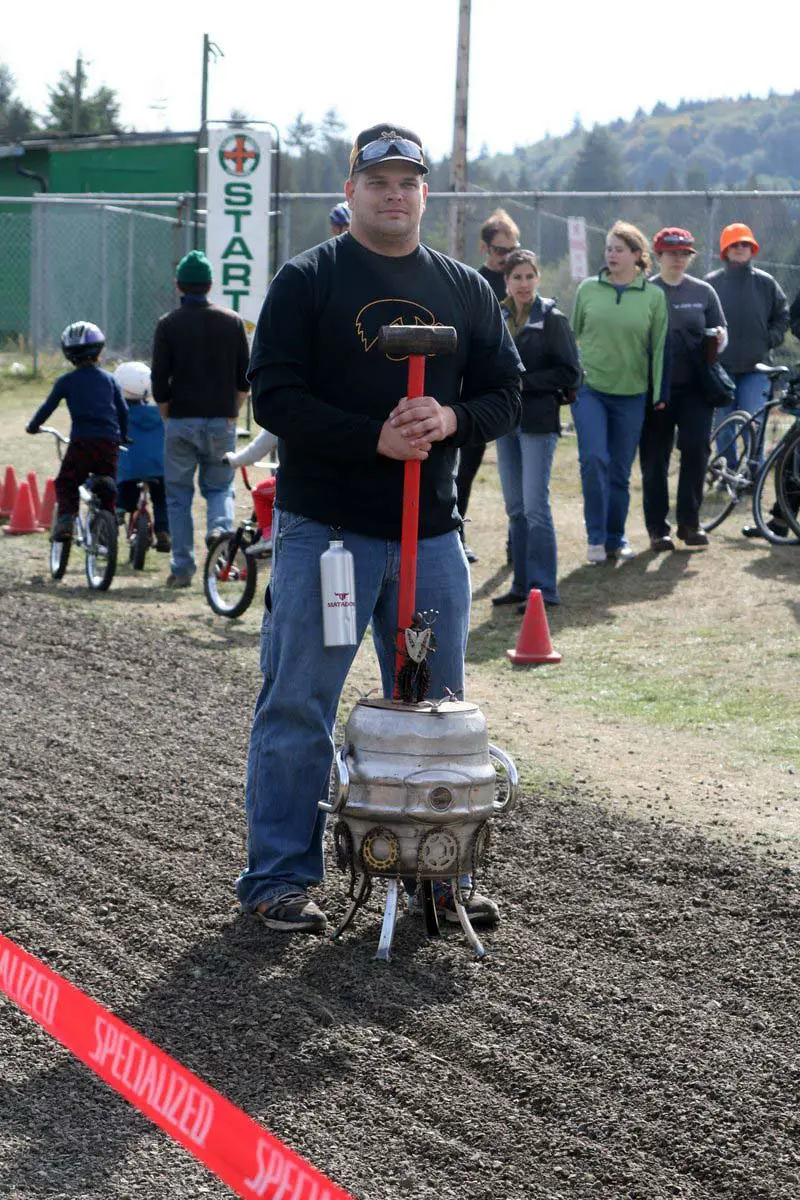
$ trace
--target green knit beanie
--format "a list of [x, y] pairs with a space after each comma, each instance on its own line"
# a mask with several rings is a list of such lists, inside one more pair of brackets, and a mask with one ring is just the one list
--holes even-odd
[[211, 263], [201, 251], [194, 250], [185, 255], [178, 264], [176, 270], [176, 282], [183, 285], [194, 284], [210, 284], [213, 279], [213, 273]]

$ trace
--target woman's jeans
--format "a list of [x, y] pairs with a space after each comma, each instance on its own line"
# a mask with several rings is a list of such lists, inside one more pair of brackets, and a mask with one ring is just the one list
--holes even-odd
[[580, 389], [572, 411], [577, 434], [584, 505], [584, 517], [589, 545], [603, 545], [608, 552], [626, 545], [625, 527], [630, 501], [630, 476], [643, 425], [646, 399], [644, 394], [624, 396], [602, 393], [584, 384]]
[[558, 439], [557, 433], [529, 434], [518, 430], [497, 440], [497, 461], [509, 525], [513, 568], [512, 591], [526, 598], [531, 588], [539, 588], [545, 601], [559, 603], [557, 583], [557, 544], [549, 497], [549, 485], [552, 463]]
[[[730, 404], [714, 411], [714, 425], [718, 426], [723, 419], [735, 411], [743, 410], [752, 415], [759, 411], [768, 400], [770, 384], [769, 379], [762, 372], [744, 372], [730, 375], [736, 387], [736, 396]], [[725, 453], [731, 470], [736, 467], [736, 445], [729, 436], [717, 439], [717, 454]], [[757, 431], [755, 422], [751, 429], [754, 437]]]
[[[263, 684], [255, 709], [248, 760], [246, 800], [248, 831], [248, 862], [236, 885], [239, 898], [246, 910], [288, 891], [302, 889], [323, 879], [323, 838], [326, 819], [317, 802], [326, 797], [334, 747], [333, 731], [340, 694], [357, 651], [356, 646], [326, 648], [323, 643], [320, 556], [329, 547], [330, 527], [290, 512], [275, 511], [272, 573], [262, 628], [261, 653]], [[465, 652], [469, 627], [470, 573], [457, 531], [419, 541], [415, 608], [434, 612], [435, 649], [428, 657], [432, 677], [428, 696], [443, 697], [447, 689], [463, 697]], [[344, 544], [354, 557], [358, 641], [371, 623], [384, 694], [392, 696], [398, 608], [400, 543], [343, 531]]]

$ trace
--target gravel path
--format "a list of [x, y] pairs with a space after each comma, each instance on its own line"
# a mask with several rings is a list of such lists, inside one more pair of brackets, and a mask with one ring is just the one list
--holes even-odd
[[[797, 1115], [800, 879], [781, 859], [717, 846], [654, 819], [633, 822], [603, 810], [590, 795], [560, 791], [529, 797], [497, 828], [489, 884], [503, 905], [504, 923], [486, 939], [492, 958], [476, 965], [459, 933], [429, 944], [414, 918], [400, 919], [391, 967], [373, 961], [380, 919], [376, 900], [339, 945], [272, 935], [238, 913], [231, 886], [243, 859], [242, 781], [256, 675], [181, 630], [126, 622], [123, 605], [88, 612], [0, 576], [0, 698], [2, 718], [0, 837], [0, 929], [118, 1014], [242, 1107], [361, 1200], [542, 1200], [702, 1198], [753, 1200], [800, 1197], [800, 1120]], [[231, 1193], [7, 1002], [0, 1001], [0, 1191], [11, 1200], [174, 1200]], [[321, 894], [331, 916], [345, 907], [344, 879], [333, 869]]]

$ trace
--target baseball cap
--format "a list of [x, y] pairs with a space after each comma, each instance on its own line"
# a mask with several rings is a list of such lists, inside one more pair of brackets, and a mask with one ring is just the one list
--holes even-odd
[[409, 129], [388, 123], [382, 123], [370, 127], [358, 134], [350, 153], [350, 174], [355, 174], [388, 159], [412, 163], [423, 175], [429, 172], [424, 160], [421, 140], [417, 134]]
[[653, 249], [655, 253], [661, 253], [666, 250], [685, 249], [695, 250], [696, 246], [694, 238], [690, 231], [677, 227], [667, 227], [660, 230], [655, 236], [653, 243]]

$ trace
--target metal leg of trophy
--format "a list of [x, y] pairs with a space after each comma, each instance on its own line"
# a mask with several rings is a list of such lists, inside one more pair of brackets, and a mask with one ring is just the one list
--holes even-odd
[[475, 932], [462, 902], [459, 885], [459, 881], [457, 877], [451, 880], [454, 901], [457, 914], [461, 925], [470, 944], [474, 950], [476, 959], [481, 959], [485, 957], [486, 951]]
[[399, 890], [399, 879], [389, 879], [383, 920], [378, 950], [375, 957], [379, 960], [386, 962], [391, 961], [391, 949], [397, 915]]
[[433, 884], [432, 880], [428, 879], [423, 879], [420, 884], [422, 890], [423, 908], [427, 937], [434, 937], [440, 936], [440, 930], [434, 895]]
[[365, 901], [369, 893], [369, 877], [364, 873], [360, 878], [360, 882], [358, 891], [351, 904], [343, 920], [330, 936], [330, 940], [336, 940], [340, 938], [343, 933], [352, 921], [358, 909]]

